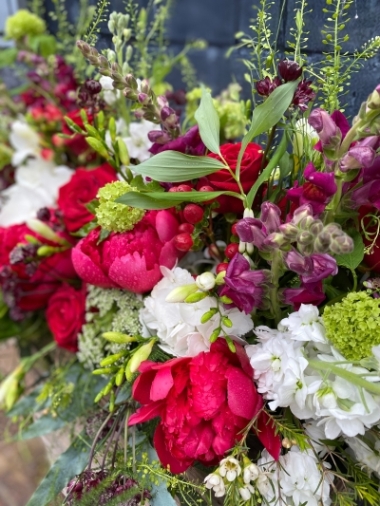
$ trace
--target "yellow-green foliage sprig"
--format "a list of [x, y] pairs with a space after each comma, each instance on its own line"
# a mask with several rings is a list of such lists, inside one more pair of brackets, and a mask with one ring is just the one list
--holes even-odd
[[380, 299], [372, 298], [366, 291], [349, 293], [341, 302], [325, 307], [322, 318], [326, 329], [326, 333], [327, 337], [336, 348], [346, 359], [356, 361], [371, 356], [372, 352], [372, 347], [380, 344]]
[[99, 200], [99, 205], [95, 211], [97, 220], [100, 226], [107, 230], [117, 232], [125, 232], [133, 229], [135, 224], [139, 222], [143, 218], [145, 211], [141, 209], [135, 208], [122, 204], [116, 202], [117, 199], [128, 192], [134, 190], [127, 182], [121, 181], [118, 181], [109, 183], [99, 190], [97, 196]]
[[7, 18], [5, 26], [5, 36], [9, 39], [19, 40], [26, 36], [34, 36], [43, 34], [46, 30], [46, 25], [44, 20], [38, 16], [25, 9], [19, 9], [14, 15]]

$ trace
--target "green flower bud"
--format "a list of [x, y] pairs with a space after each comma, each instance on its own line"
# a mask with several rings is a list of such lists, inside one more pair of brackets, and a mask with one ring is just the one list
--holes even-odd
[[129, 369], [131, 373], [133, 373], [137, 371], [141, 363], [149, 358], [150, 355], [154, 345], [156, 341], [156, 339], [152, 339], [146, 344], [142, 346], [138, 349], [136, 351], [129, 362]]
[[95, 138], [90, 136], [91, 137], [86, 137], [86, 141], [91, 148], [99, 154], [99, 155], [108, 160], [109, 159], [109, 155], [107, 147], [103, 142]]
[[222, 318], [222, 322], [223, 326], [224, 326], [228, 328], [232, 328], [233, 324], [231, 320], [226, 316], [223, 316]]
[[124, 367], [125, 366], [121, 367], [115, 377], [115, 385], [117, 386], [119, 386], [123, 383], [124, 379]]
[[43, 19], [42, 19], [29, 11], [25, 9], [19, 9], [14, 15], [7, 18], [5, 26], [5, 33], [7, 38], [10, 39], [19, 40], [26, 36], [34, 36], [42, 34], [46, 31], [46, 25]]
[[63, 238], [56, 233], [45, 223], [37, 219], [30, 219], [27, 223], [28, 228], [35, 232], [44, 238], [55, 243], [60, 244], [67, 246], [68, 242]]
[[208, 296], [207, 292], [197, 292], [188, 296], [184, 301], [184, 302], [189, 303], [194, 303], [198, 302], [202, 300]]
[[116, 202], [117, 199], [126, 193], [135, 189], [126, 182], [122, 181], [116, 181], [106, 185], [98, 191], [99, 205], [95, 211], [97, 220], [100, 226], [107, 230], [117, 232], [122, 232], [132, 230], [135, 224], [139, 222], [143, 218], [145, 211], [141, 209], [135, 208]]
[[107, 332], [102, 334], [102, 337], [108, 341], [120, 344], [126, 344], [137, 341], [137, 338], [134, 336], [130, 336], [126, 334], [124, 334], [120, 332]]
[[202, 315], [201, 320], [200, 320], [202, 324], [207, 323], [218, 311], [218, 309], [216, 308], [211, 308], [211, 309]]
[[219, 327], [213, 331], [210, 337], [210, 343], [211, 343], [215, 342], [218, 338], [220, 334], [221, 330], [221, 328]]
[[116, 354], [111, 355], [105, 358], [100, 362], [100, 366], [102, 367], [110, 365], [116, 362], [126, 354], [125, 350]]
[[182, 302], [190, 295], [198, 291], [198, 288], [195, 282], [194, 284], [184, 285], [176, 288], [171, 291], [167, 296], [165, 300], [166, 302], [170, 302], [175, 303]]

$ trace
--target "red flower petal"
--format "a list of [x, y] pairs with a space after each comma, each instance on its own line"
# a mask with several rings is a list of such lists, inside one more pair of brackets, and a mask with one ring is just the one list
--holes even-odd
[[152, 384], [150, 392], [150, 397], [152, 401], [157, 401], [166, 398], [166, 397], [173, 386], [174, 382], [170, 366], [163, 368], [157, 372]]
[[145, 422], [150, 420], [161, 415], [161, 411], [164, 404], [162, 401], [157, 401], [159, 402], [152, 403], [146, 406], [143, 406], [140, 408], [129, 418], [128, 425], [133, 425]]
[[166, 447], [165, 436], [160, 423], [157, 427], [154, 435], [153, 444], [161, 463], [165, 467], [170, 466], [170, 471], [174, 474], [179, 474], [184, 472], [190, 467], [193, 462], [193, 459], [184, 461], [179, 461], [173, 457]]
[[228, 405], [232, 412], [236, 415], [244, 418], [250, 421], [258, 412], [262, 406], [262, 398], [256, 389], [252, 379], [241, 370], [231, 366], [226, 373], [226, 376], [228, 381], [227, 385], [228, 397]]
[[261, 411], [261, 412], [258, 418], [256, 427], [257, 429], [256, 434], [261, 442], [272, 457], [277, 461], [279, 460], [282, 445], [281, 444], [281, 439], [279, 435], [276, 435], [275, 428], [273, 422], [269, 417], [265, 411]]
[[196, 425], [191, 431], [184, 443], [183, 450], [190, 458], [196, 459], [207, 454], [213, 442], [215, 436], [214, 432], [209, 424], [203, 422], [203, 423]]
[[150, 392], [154, 378], [157, 373], [155, 370], [148, 370], [142, 373], [135, 381], [132, 388], [132, 395], [134, 399], [143, 405], [149, 404], [151, 401]]

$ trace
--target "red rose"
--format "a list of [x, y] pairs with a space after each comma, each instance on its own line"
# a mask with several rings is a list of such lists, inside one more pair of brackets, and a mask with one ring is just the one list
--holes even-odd
[[[249, 143], [245, 151], [241, 162], [240, 173], [240, 181], [245, 192], [248, 193], [250, 189], [256, 181], [261, 169], [263, 154], [263, 150], [258, 144]], [[208, 184], [213, 187], [215, 191], [225, 190], [240, 193], [238, 185], [226, 169], [222, 169], [211, 174], [206, 178], [202, 178], [200, 185]], [[221, 146], [221, 154], [228, 164], [232, 171], [236, 172], [236, 166], [239, 152], [241, 147], [241, 143], [229, 143]], [[242, 202], [238, 199], [232, 197], [222, 196], [217, 199], [220, 205], [217, 211], [221, 213], [233, 212], [234, 213], [241, 213], [243, 210]], [[209, 152], [208, 156], [220, 160], [220, 156]]]
[[179, 223], [175, 215], [169, 210], [147, 212], [140, 222], [136, 224], [133, 230], [121, 233], [113, 233], [103, 241], [99, 242], [99, 229], [93, 230], [75, 246], [72, 252], [72, 258], [74, 266], [80, 278], [88, 283], [105, 288], [122, 288], [137, 293], [144, 293], [151, 290], [162, 277], [160, 266], [172, 268], [182, 254], [175, 248], [174, 238], [178, 231]]
[[[65, 121], [62, 127], [62, 134], [73, 136], [69, 139], [64, 139], [64, 143], [68, 148], [71, 152], [78, 156], [88, 152], [92, 154], [94, 153], [87, 143], [85, 138], [82, 134], [77, 134], [73, 135], [73, 131], [69, 128]], [[75, 110], [67, 114], [67, 117], [71, 119], [77, 125], [84, 130], [84, 124], [82, 118], [80, 114], [80, 110]], [[93, 119], [92, 115], [87, 112], [88, 121], [91, 125]]]
[[64, 185], [59, 189], [58, 202], [58, 206], [62, 212], [65, 225], [70, 232], [74, 232], [78, 230], [93, 219], [93, 214], [89, 212], [85, 205], [96, 198], [98, 190], [109, 183], [117, 180], [117, 175], [115, 171], [109, 164], [105, 163], [97, 168], [90, 170], [83, 168], [77, 169], [68, 183]]
[[[4, 228], [0, 228], [0, 285], [5, 301], [11, 309], [11, 313], [15, 315], [20, 311], [33, 311], [43, 308], [47, 303], [49, 299], [63, 281], [76, 278], [75, 272], [71, 259], [71, 249], [40, 259], [37, 255], [37, 249], [41, 245], [55, 246], [41, 238], [24, 224]], [[30, 235], [38, 238], [40, 244], [36, 245], [29, 243], [25, 240], [25, 235]]]
[[[241, 432], [260, 411], [263, 405], [262, 397], [256, 390], [253, 380], [253, 371], [243, 347], [236, 343], [236, 353], [231, 353], [224, 339], [218, 339], [211, 347], [209, 352], [203, 352], [192, 358], [179, 358], [170, 360], [164, 363], [143, 362], [139, 369], [141, 373], [133, 385], [133, 397], [143, 406], [129, 418], [129, 425], [145, 422], [157, 417], [161, 419], [154, 436], [154, 445], [163, 467], [169, 465], [172, 473], [183, 473], [196, 459], [206, 465], [213, 465], [218, 463], [226, 452], [230, 450], [241, 437]], [[281, 445], [264, 414], [258, 435], [274, 458], [278, 459]]]
[[47, 322], [55, 340], [59, 346], [71, 352], [75, 352], [78, 350], [77, 343], [77, 337], [85, 321], [85, 313], [86, 291], [84, 287], [79, 290], [67, 284], [63, 284], [54, 294], [49, 300], [46, 315]]

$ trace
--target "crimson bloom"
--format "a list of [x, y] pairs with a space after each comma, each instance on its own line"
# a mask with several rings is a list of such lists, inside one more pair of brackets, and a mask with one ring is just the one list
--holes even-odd
[[310, 204], [315, 215], [321, 214], [330, 200], [337, 190], [334, 173], [323, 173], [317, 171], [312, 163], [309, 163], [304, 171], [304, 176], [306, 181], [303, 185], [299, 187], [296, 185], [287, 191], [287, 197], [298, 207], [305, 204]]
[[259, 428], [258, 437], [277, 460], [280, 452], [281, 444], [264, 415], [259, 414], [263, 404], [262, 397], [257, 391], [253, 381], [253, 371], [243, 347], [236, 343], [236, 353], [231, 353], [224, 339], [218, 339], [211, 347], [210, 352], [203, 352], [193, 358], [176, 358], [163, 363], [143, 362], [139, 369], [141, 373], [133, 385], [133, 397], [142, 405], [137, 412], [130, 417], [129, 426], [144, 422], [160, 416], [160, 422], [154, 434], [154, 445], [161, 462], [165, 467], [169, 465], [172, 473], [182, 473], [197, 460], [206, 465], [215, 465], [230, 450], [241, 437], [241, 431], [255, 416], [259, 417]]
[[137, 293], [143, 293], [152, 289], [162, 277], [160, 266], [172, 268], [181, 254], [175, 247], [174, 238], [178, 231], [179, 223], [175, 215], [169, 210], [147, 212], [141, 221], [136, 224], [133, 230], [121, 233], [111, 233], [107, 239], [100, 241], [100, 229], [93, 230], [84, 238], [80, 241], [72, 251], [72, 258], [74, 266], [80, 278], [88, 283], [105, 288], [122, 288]]

